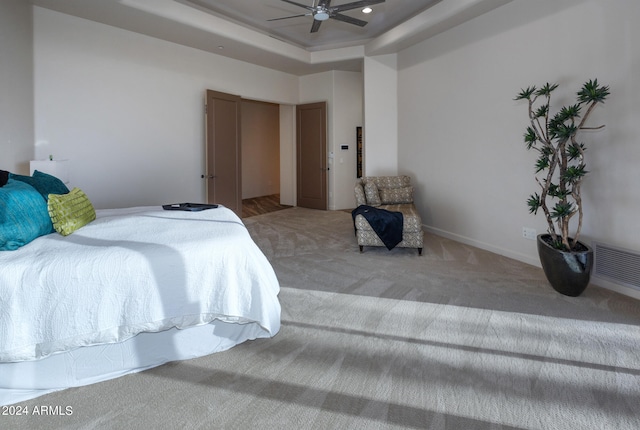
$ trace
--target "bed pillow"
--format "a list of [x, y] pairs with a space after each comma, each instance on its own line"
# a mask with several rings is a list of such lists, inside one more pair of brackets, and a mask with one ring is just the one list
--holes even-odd
[[45, 200], [48, 200], [48, 194], [64, 194], [69, 193], [69, 189], [67, 187], [61, 180], [54, 176], [35, 170], [32, 176], [19, 175], [11, 173], [10, 178], [27, 183], [32, 186], [41, 193]]
[[24, 182], [8, 179], [6, 185], [0, 188], [0, 250], [15, 250], [37, 238], [52, 232], [52, 226], [47, 209], [47, 205], [38, 191]]
[[380, 189], [380, 199], [383, 204], [396, 204], [413, 203], [414, 199], [414, 190], [412, 186], [405, 187], [395, 188]]
[[364, 185], [364, 190], [366, 198], [367, 204], [370, 206], [380, 206], [381, 202], [378, 188], [375, 182], [371, 180], [367, 180]]
[[0, 170], [0, 187], [3, 187], [7, 182], [9, 177], [9, 173], [8, 171]]
[[50, 194], [48, 202], [48, 211], [55, 230], [62, 235], [66, 236], [72, 233], [96, 219], [96, 215], [94, 207], [84, 192], [78, 188], [75, 188], [67, 194]]

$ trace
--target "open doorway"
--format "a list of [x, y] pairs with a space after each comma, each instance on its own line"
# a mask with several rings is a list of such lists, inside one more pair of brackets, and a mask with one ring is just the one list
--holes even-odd
[[272, 195], [280, 193], [280, 133], [279, 104], [269, 103], [243, 99], [241, 105], [242, 116], [241, 123], [242, 171], [242, 199], [246, 199]]
[[283, 157], [281, 145], [281, 108], [279, 104], [243, 99], [242, 104], [241, 137], [242, 155], [242, 198], [243, 218], [292, 207], [283, 203], [281, 198], [282, 180], [281, 175], [283, 168], [281, 161]]
[[[241, 134], [242, 160], [242, 194], [243, 212], [247, 217], [297, 205], [327, 210], [326, 160], [326, 102], [321, 102], [295, 106], [243, 99], [242, 104]], [[304, 142], [303, 151], [300, 147], [302, 136]], [[302, 171], [307, 173], [301, 176]]]
[[[246, 213], [250, 216], [266, 211], [295, 206], [295, 106], [252, 100], [208, 90], [207, 127], [207, 136], [206, 155], [207, 163], [206, 174], [201, 176], [207, 179], [207, 199], [212, 203], [222, 203], [229, 207], [236, 207], [238, 215]], [[216, 103], [217, 100], [210, 100], [212, 95], [217, 95], [225, 100], [231, 97], [238, 101], [237, 112], [238, 127], [235, 145], [225, 133], [220, 139], [210, 139], [228, 127], [227, 103]], [[210, 195], [212, 191], [218, 189], [225, 190], [237, 189], [238, 200], [237, 204], [232, 201], [226, 202], [218, 201], [222, 197], [221, 193]], [[216, 154], [216, 148], [238, 148], [231, 152], [236, 153], [237, 161], [223, 159]], [[237, 173], [237, 179], [229, 180], [221, 173], [235, 166]], [[212, 164], [213, 160], [221, 161], [223, 165]], [[220, 115], [214, 115], [220, 109]]]

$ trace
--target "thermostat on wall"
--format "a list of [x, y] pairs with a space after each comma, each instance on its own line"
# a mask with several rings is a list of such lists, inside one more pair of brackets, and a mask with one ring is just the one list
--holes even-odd
[[349, 148], [349, 146], [347, 145], [341, 145], [341, 150], [348, 150]]

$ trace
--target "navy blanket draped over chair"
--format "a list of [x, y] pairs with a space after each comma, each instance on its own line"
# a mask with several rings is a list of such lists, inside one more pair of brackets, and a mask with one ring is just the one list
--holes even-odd
[[355, 219], [358, 214], [363, 215], [380, 239], [389, 250], [393, 249], [396, 245], [402, 241], [403, 215], [401, 212], [393, 212], [366, 205], [361, 205], [352, 211], [352, 216], [355, 230]]

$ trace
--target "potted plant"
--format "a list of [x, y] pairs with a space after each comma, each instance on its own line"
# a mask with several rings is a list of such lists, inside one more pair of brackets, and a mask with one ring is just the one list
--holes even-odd
[[[540, 88], [534, 86], [521, 90], [515, 100], [527, 100], [530, 124], [524, 135], [524, 141], [528, 150], [534, 149], [540, 154], [535, 165], [535, 179], [540, 189], [529, 197], [527, 202], [530, 213], [536, 214], [541, 208], [548, 224], [548, 232], [537, 236], [538, 252], [545, 275], [555, 290], [565, 295], [574, 296], [580, 295], [588, 285], [593, 264], [593, 251], [589, 246], [579, 241], [583, 220], [583, 203], [581, 195], [581, 186], [587, 171], [584, 159], [585, 145], [577, 140], [580, 130], [600, 130], [605, 126], [587, 127], [586, 122], [597, 105], [604, 102], [609, 94], [609, 87], [600, 85], [596, 78], [585, 83], [577, 94], [577, 104], [562, 107], [555, 115], [551, 116], [551, 93], [558, 88], [557, 84], [546, 84]], [[569, 224], [576, 225], [572, 234]]]

